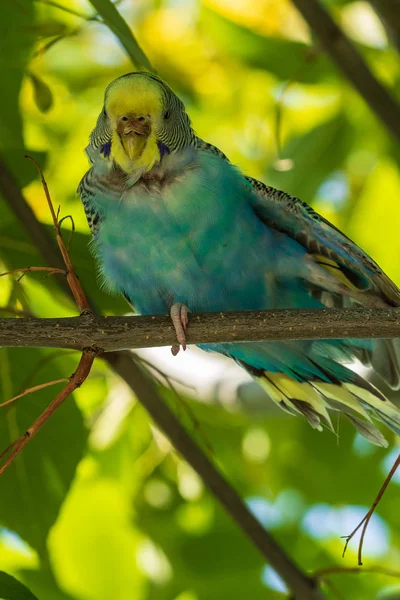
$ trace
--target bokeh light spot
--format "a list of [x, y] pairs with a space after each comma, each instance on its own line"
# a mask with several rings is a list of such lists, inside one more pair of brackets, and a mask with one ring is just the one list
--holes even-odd
[[265, 461], [269, 455], [271, 446], [270, 440], [266, 432], [260, 428], [250, 428], [245, 435], [242, 444], [242, 451], [245, 458], [252, 462], [261, 463]]

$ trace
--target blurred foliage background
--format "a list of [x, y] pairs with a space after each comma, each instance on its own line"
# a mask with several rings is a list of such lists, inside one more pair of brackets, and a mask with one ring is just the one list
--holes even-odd
[[[57, 413], [0, 480], [0, 569], [17, 578], [40, 600], [234, 600], [244, 598], [277, 600], [286, 596], [283, 583], [220, 508], [198, 478], [155, 427], [125, 384], [98, 361], [87, 383]], [[399, 150], [366, 105], [325, 56], [289, 0], [122, 0], [117, 7], [157, 71], [185, 101], [197, 134], [221, 148], [243, 171], [306, 200], [354, 239], [400, 284], [400, 203]], [[138, 353], [170, 375], [179, 398], [159, 373], [161, 391], [199, 443], [210, 448], [212, 455], [258, 517], [304, 570], [311, 572], [330, 565], [356, 566], [356, 541], [342, 560], [343, 535], [349, 533], [366, 511], [396, 456], [395, 439], [387, 432], [392, 449], [378, 449], [356, 435], [348, 422], [338, 422], [338, 435], [314, 432], [306, 422], [277, 412], [237, 367], [192, 348], [172, 361], [168, 349]], [[86, 289], [104, 314], [124, 314], [128, 308], [121, 299], [106, 295], [98, 288], [85, 217], [75, 190], [88, 165], [83, 151], [101, 107], [104, 88], [116, 76], [135, 69], [120, 42], [128, 39], [120, 23], [101, 19], [95, 9], [110, 15], [110, 0], [2, 0], [0, 12], [1, 101], [0, 106], [0, 155], [12, 171], [40, 222], [50, 225], [50, 217], [38, 177], [23, 156], [27, 151], [42, 163], [55, 205], [61, 205], [61, 216], [72, 215], [75, 225], [70, 254]], [[399, 58], [388, 43], [384, 29], [367, 1], [330, 0], [326, 6], [362, 54], [377, 77], [396, 93], [400, 84]], [[1, 348], [0, 353], [0, 403], [30, 385], [69, 375], [77, 365], [75, 352]], [[11, 316], [20, 311], [42, 317], [75, 315], [76, 309], [51, 279], [40, 275], [0, 279], [0, 316]], [[370, 525], [364, 548], [365, 565], [398, 569], [400, 562], [399, 476], [390, 487]], [[5, 201], [0, 197], [0, 271], [45, 263]], [[331, 576], [335, 589], [326, 588], [327, 597], [360, 600], [400, 598], [399, 581], [376, 573]], [[44, 408], [56, 392], [51, 387], [0, 411], [0, 445], [5, 448]], [[0, 586], [12, 580], [1, 574]]]

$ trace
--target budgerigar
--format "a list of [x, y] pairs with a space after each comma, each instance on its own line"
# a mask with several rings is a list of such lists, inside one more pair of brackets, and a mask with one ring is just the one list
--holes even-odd
[[[218, 148], [196, 137], [183, 103], [160, 77], [146, 72], [133, 72], [118, 78], [106, 88], [103, 108], [86, 149], [92, 166], [80, 182], [79, 191], [93, 236], [93, 245], [107, 288], [122, 294], [140, 314], [171, 314], [179, 342], [184, 348], [188, 312], [273, 309], [278, 308], [311, 308], [358, 305], [370, 307], [400, 306], [400, 290], [358, 246], [302, 201], [242, 174]], [[200, 346], [205, 350], [218, 352], [232, 358], [258, 380], [273, 401], [289, 413], [304, 415], [314, 428], [331, 427], [330, 409], [344, 413], [364, 436], [374, 443], [386, 446], [386, 440], [372, 424], [371, 417], [376, 417], [400, 435], [400, 412], [381, 392], [344, 364], [355, 358], [368, 360], [392, 387], [400, 386], [395, 343], [389, 340], [377, 341], [348, 340], [224, 343]]]

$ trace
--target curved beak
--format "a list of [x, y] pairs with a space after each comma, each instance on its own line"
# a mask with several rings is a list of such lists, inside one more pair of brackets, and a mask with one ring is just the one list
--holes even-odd
[[119, 117], [117, 127], [117, 131], [124, 149], [130, 160], [135, 160], [141, 155], [143, 151], [151, 131], [151, 119], [149, 115], [137, 115], [132, 113]]

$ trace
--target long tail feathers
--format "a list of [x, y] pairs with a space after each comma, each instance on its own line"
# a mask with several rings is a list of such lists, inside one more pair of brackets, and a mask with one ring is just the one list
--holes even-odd
[[283, 409], [292, 414], [300, 414], [306, 417], [312, 427], [321, 431], [324, 425], [334, 429], [327, 409], [339, 411], [345, 414], [361, 435], [374, 444], [380, 446], [387, 447], [388, 443], [380, 432], [373, 424], [371, 416], [381, 421], [400, 437], [400, 409], [391, 403], [379, 390], [356, 374], [345, 367], [343, 373], [347, 373], [349, 381], [341, 381], [332, 374], [329, 381], [296, 381], [285, 374], [258, 370], [257, 375], [250, 366], [242, 363], [259, 382], [273, 401]]

